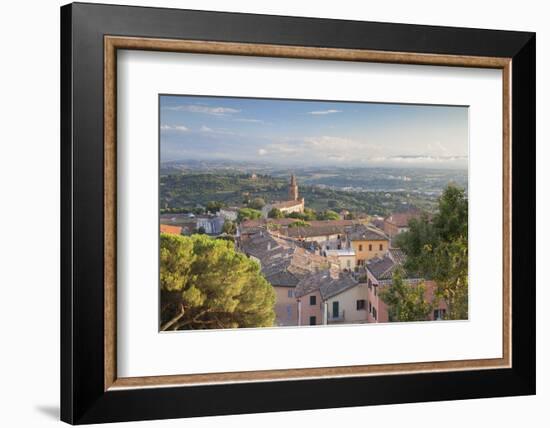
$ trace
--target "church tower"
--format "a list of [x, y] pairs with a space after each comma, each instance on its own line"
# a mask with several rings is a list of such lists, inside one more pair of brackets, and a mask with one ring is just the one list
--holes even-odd
[[289, 199], [292, 200], [298, 200], [298, 188], [295, 176], [293, 173], [291, 176], [289, 187]]

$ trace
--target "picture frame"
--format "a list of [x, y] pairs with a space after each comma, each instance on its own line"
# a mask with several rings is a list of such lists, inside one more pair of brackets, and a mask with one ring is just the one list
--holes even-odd
[[[76, 424], [293, 410], [535, 394], [535, 33], [259, 15], [72, 3], [61, 8], [61, 410], [61, 420]], [[117, 159], [116, 144], [117, 122], [117, 50], [132, 50], [400, 64], [435, 65], [501, 69], [503, 74], [503, 292], [503, 358], [400, 364], [310, 368], [128, 378], [117, 377], [117, 304], [116, 289], [117, 261]]]

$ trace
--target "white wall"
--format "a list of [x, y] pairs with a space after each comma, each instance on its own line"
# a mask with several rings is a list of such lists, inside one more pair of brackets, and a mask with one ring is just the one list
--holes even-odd
[[[0, 13], [0, 29], [3, 41], [0, 86], [1, 101], [0, 174], [2, 205], [0, 212], [0, 291], [0, 318], [3, 338], [0, 365], [3, 401], [1, 419], [4, 426], [40, 427], [57, 424], [59, 387], [59, 268], [59, 7], [63, 2], [55, 0], [29, 0], [24, 2], [3, 2]], [[125, 0], [126, 4], [146, 5], [349, 19], [537, 31], [538, 93], [537, 100], [538, 138], [538, 267], [550, 256], [546, 243], [550, 239], [548, 221], [541, 221], [548, 216], [549, 202], [542, 197], [548, 196], [549, 168], [542, 169], [549, 159], [548, 128], [543, 119], [548, 117], [549, 76], [550, 29], [547, 22], [548, 14], [542, 1], [490, 1], [468, 0], [447, 4], [440, 1], [395, 0], [391, 2], [359, 2], [355, 0], [300, 2], [293, 0], [248, 1], [240, 0], [163, 0], [133, 1]], [[273, 427], [311, 425], [331, 427], [361, 419], [371, 426], [406, 426], [410, 428], [444, 424], [447, 428], [485, 425], [515, 427], [549, 419], [543, 407], [550, 401], [549, 368], [542, 363], [549, 360], [549, 314], [542, 311], [542, 303], [550, 297], [549, 291], [538, 280], [538, 395], [534, 397], [510, 398], [402, 405], [194, 419], [185, 422], [187, 427]], [[181, 426], [181, 421], [149, 422], [149, 426]]]

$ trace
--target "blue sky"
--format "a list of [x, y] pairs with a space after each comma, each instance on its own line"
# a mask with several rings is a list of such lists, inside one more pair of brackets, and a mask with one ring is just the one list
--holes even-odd
[[161, 161], [206, 159], [244, 161], [257, 161], [277, 165], [325, 166], [361, 166], [370, 167], [391, 166], [449, 168], [466, 167], [468, 150], [468, 108], [459, 106], [430, 106], [418, 105], [312, 101], [163, 95], [160, 99], [160, 111]]

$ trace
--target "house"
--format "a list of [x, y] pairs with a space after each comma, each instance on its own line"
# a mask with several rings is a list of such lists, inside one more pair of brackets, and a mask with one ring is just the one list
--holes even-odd
[[225, 221], [223, 217], [219, 216], [214, 217], [205, 217], [197, 218], [196, 223], [196, 229], [199, 230], [202, 228], [206, 234], [213, 235], [217, 235], [221, 234], [223, 230], [223, 226]]
[[164, 224], [160, 224], [160, 233], [170, 234], [175, 235], [181, 235], [182, 233], [182, 227], [178, 226]]
[[322, 250], [340, 249], [346, 246], [347, 242], [346, 233], [346, 227], [338, 226], [327, 224], [322, 224], [316, 225], [308, 224], [307, 226], [291, 227], [278, 231], [280, 234], [297, 241], [304, 242], [317, 243], [321, 251]]
[[312, 253], [296, 245], [293, 241], [274, 236], [267, 231], [262, 230], [253, 235], [249, 236], [247, 240], [241, 242], [240, 251], [259, 263], [262, 273], [268, 282], [273, 286], [276, 296], [275, 312], [276, 316], [276, 326], [298, 326], [298, 306], [295, 296], [296, 287], [302, 279], [320, 270], [327, 269], [331, 262], [325, 258]]
[[417, 209], [412, 209], [405, 212], [394, 213], [384, 219], [384, 232], [391, 238], [401, 233], [405, 232], [409, 230], [409, 221], [412, 219], [417, 219], [421, 217], [421, 212]]
[[366, 301], [367, 285], [359, 283], [350, 273], [341, 271], [337, 268], [333, 268], [307, 276], [299, 282], [296, 288], [296, 296], [298, 304], [298, 325], [316, 325], [346, 323], [362, 323], [367, 322]]
[[381, 257], [389, 250], [389, 238], [383, 231], [372, 226], [356, 225], [352, 231], [348, 234], [348, 238], [351, 243], [351, 248], [355, 251], [356, 264], [360, 266], [364, 265], [365, 262], [375, 257]]
[[[368, 322], [380, 323], [392, 321], [387, 306], [380, 297], [380, 290], [385, 288], [391, 286], [393, 277], [395, 270], [401, 267], [404, 261], [404, 255], [400, 249], [391, 249], [385, 256], [369, 260], [366, 265], [367, 277], [367, 302]], [[413, 287], [423, 283], [425, 287], [425, 299], [429, 301], [433, 300], [436, 287], [435, 281], [425, 281], [421, 278], [409, 275], [403, 278], [405, 284]], [[430, 320], [437, 320], [443, 318], [448, 308], [442, 299], [428, 318]]]
[[284, 214], [297, 213], [304, 213], [305, 202], [304, 198], [299, 198], [298, 187], [295, 175], [291, 175], [288, 191], [288, 195], [289, 199], [284, 201], [273, 202], [265, 205], [262, 209], [262, 214], [263, 218], [268, 218], [269, 212], [273, 209], [277, 209]]
[[356, 258], [355, 251], [351, 248], [345, 248], [341, 249], [333, 249], [325, 250], [326, 257], [331, 257], [336, 258], [339, 266], [342, 271], [353, 271], [356, 266]]
[[219, 212], [219, 216], [223, 218], [224, 220], [229, 221], [233, 221], [233, 222], [237, 221], [238, 213], [238, 209], [227, 209], [221, 208]]

